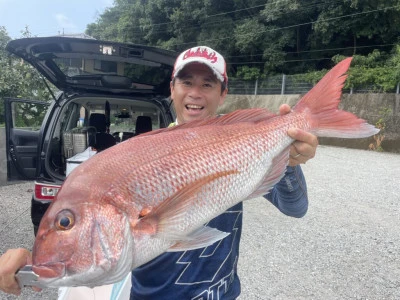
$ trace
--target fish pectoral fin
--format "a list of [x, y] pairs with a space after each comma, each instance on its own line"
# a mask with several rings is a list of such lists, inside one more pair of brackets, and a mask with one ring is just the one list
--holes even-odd
[[186, 237], [175, 244], [166, 251], [169, 252], [174, 252], [192, 250], [206, 247], [211, 245], [221, 240], [229, 235], [230, 233], [225, 232], [218, 230], [214, 228], [204, 226], [196, 230], [191, 233]]
[[170, 240], [178, 240], [174, 237], [171, 237], [172, 234], [181, 223], [190, 207], [196, 200], [196, 196], [200, 191], [203, 186], [213, 181], [223, 177], [239, 173], [235, 170], [223, 171], [214, 173], [200, 178], [188, 184], [174, 194], [170, 197], [166, 199], [159, 205], [155, 207], [139, 220], [134, 229], [144, 231], [148, 233], [156, 234]]

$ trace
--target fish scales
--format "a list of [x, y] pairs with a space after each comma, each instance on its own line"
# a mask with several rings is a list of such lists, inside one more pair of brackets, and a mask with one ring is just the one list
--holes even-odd
[[[186, 184], [200, 178], [209, 172], [216, 172], [226, 170], [234, 170], [239, 169], [241, 173], [248, 169], [248, 165], [257, 161], [257, 156], [259, 157], [266, 152], [267, 147], [262, 141], [273, 140], [268, 135], [265, 127], [259, 127], [258, 133], [254, 131], [255, 126], [248, 126], [248, 131], [244, 130], [238, 133], [234, 128], [229, 133], [226, 127], [223, 133], [217, 132], [216, 136], [227, 136], [222, 144], [220, 140], [213, 143], [204, 143], [204, 138], [210, 134], [206, 132], [196, 140], [202, 142], [198, 146], [195, 140], [185, 140], [181, 144], [179, 140], [174, 139], [178, 145], [181, 145], [179, 153], [174, 153], [164, 156], [160, 159], [149, 162], [137, 169], [137, 173], [142, 174], [140, 180], [131, 183], [131, 190], [136, 190], [143, 189], [143, 186], [148, 186], [147, 190], [143, 191], [142, 198], [148, 201], [153, 199], [153, 205], [158, 205], [157, 201], [161, 201], [170, 196], [180, 189]], [[183, 168], [186, 159], [191, 161], [190, 168]], [[254, 151], [258, 145], [258, 152]], [[253, 173], [253, 169], [249, 169], [249, 172]], [[282, 129], [282, 134], [286, 130]], [[135, 176], [131, 175], [126, 174], [126, 176]]]

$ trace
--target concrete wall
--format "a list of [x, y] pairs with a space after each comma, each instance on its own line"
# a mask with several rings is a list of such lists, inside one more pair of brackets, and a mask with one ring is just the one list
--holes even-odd
[[[396, 94], [344, 94], [339, 106], [340, 108], [354, 113], [361, 117], [366, 119], [380, 116], [380, 111], [384, 108], [388, 108], [392, 111], [392, 115], [399, 117], [400, 115], [400, 95]], [[223, 113], [229, 112], [234, 110], [252, 107], [263, 107], [268, 109], [273, 112], [277, 112], [280, 105], [286, 103], [292, 106], [298, 102], [302, 95], [248, 95], [229, 95], [228, 93], [224, 105], [220, 107], [220, 112]]]

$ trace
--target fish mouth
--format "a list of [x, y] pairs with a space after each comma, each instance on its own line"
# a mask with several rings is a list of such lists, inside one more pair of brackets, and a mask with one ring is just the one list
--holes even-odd
[[204, 109], [204, 106], [196, 105], [192, 104], [189, 104], [185, 105], [185, 108], [188, 110], [192, 110], [199, 111]]
[[60, 278], [65, 276], [66, 272], [65, 264], [60, 262], [56, 262], [58, 263], [49, 263], [41, 265], [34, 265], [32, 266], [32, 270], [41, 278], [45, 279], [49, 279]]

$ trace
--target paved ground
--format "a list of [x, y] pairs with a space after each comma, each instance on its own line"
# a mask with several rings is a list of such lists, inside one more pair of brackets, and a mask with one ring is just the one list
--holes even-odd
[[[245, 202], [244, 228], [239, 265], [239, 274], [242, 280], [242, 295], [239, 300], [257, 299], [400, 299], [400, 155], [331, 147], [320, 146], [316, 158], [303, 167], [307, 179], [310, 203], [308, 214], [303, 219], [295, 219], [284, 216], [262, 198]], [[29, 215], [30, 196], [33, 185], [29, 183], [0, 187], [0, 254], [8, 248], [21, 246], [30, 248], [33, 242], [33, 237]], [[56, 292], [52, 290], [36, 293], [26, 290], [21, 297], [8, 296], [0, 292], [0, 299], [56, 299]]]

